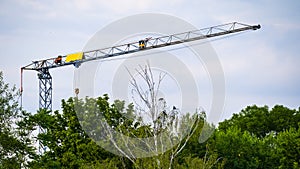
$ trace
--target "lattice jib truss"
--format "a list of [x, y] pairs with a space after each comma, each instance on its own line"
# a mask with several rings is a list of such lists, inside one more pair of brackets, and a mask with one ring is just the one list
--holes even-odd
[[[137, 52], [142, 50], [146, 50], [168, 46], [188, 42], [215, 37], [248, 30], [255, 30], [260, 29], [260, 25], [248, 25], [236, 22], [229, 23], [220, 25], [187, 32], [163, 36], [155, 38], [149, 38], [130, 43], [99, 49], [88, 51], [84, 51], [82, 59], [69, 62], [64, 61], [67, 56], [61, 56], [62, 60], [60, 64], [55, 63], [56, 57], [42, 60], [34, 61], [30, 64], [26, 66], [22, 67], [22, 69], [29, 70], [35, 70], [39, 71], [44, 68], [44, 69], [48, 69], [60, 67], [69, 65], [73, 65], [77, 66], [82, 63], [94, 60], [103, 59], [111, 57], [116, 56]], [[145, 45], [142, 49], [139, 42], [144, 41]]]

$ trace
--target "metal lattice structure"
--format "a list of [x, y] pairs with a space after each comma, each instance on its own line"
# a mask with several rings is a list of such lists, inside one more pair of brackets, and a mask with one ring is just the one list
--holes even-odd
[[[63, 66], [73, 65], [78, 68], [82, 63], [90, 61], [109, 58], [137, 52], [147, 50], [169, 46], [188, 42], [216, 37], [244, 31], [249, 30], [255, 30], [260, 29], [260, 25], [249, 25], [236, 22], [231, 22], [233, 23], [229, 23], [215, 26], [192, 31], [158, 37], [156, 38], [149, 38], [130, 43], [128, 43], [111, 47], [83, 52], [83, 56], [82, 59], [67, 62], [66, 59], [68, 55], [64, 56], [60, 56], [60, 63], [56, 62], [57, 57], [42, 60], [34, 61], [28, 65], [21, 68], [21, 73], [24, 70], [33, 70], [38, 71], [39, 85], [39, 108], [48, 110], [52, 111], [52, 78], [50, 74], [49, 69], [62, 67]], [[43, 133], [43, 128], [39, 130]], [[21, 92], [22, 90], [22, 84], [21, 86]]]
[[49, 69], [41, 69], [38, 74], [39, 82], [39, 108], [43, 109], [52, 110], [52, 78], [49, 72]]
[[[84, 59], [68, 62], [62, 61], [60, 64], [55, 64], [56, 57], [37, 61], [34, 61], [30, 64], [26, 66], [22, 67], [22, 69], [27, 70], [34, 70], [39, 71], [44, 68], [45, 69], [50, 69], [70, 65], [78, 66], [82, 63], [94, 60], [103, 59], [111, 57], [118, 56], [126, 54], [138, 52], [142, 50], [147, 50], [155, 48], [159, 48], [167, 46], [174, 45], [197, 40], [206, 39], [224, 35], [235, 33], [248, 30], [255, 30], [260, 29], [260, 25], [248, 25], [236, 22], [232, 22], [234, 23], [229, 23], [221, 25], [205, 28], [197, 30], [180, 33], [176, 34], [163, 36], [155, 38], [150, 38], [142, 40], [135, 42], [124, 44], [111, 47], [99, 49], [88, 51], [83, 52]], [[140, 46], [140, 42], [144, 41], [145, 45], [142, 49]], [[64, 60], [68, 55], [62, 56], [62, 60]]]

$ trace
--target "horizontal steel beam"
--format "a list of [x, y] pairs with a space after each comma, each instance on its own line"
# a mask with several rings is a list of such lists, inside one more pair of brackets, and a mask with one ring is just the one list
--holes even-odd
[[[236, 22], [231, 22], [233, 23], [229, 23], [215, 26], [187, 32], [170, 35], [153, 38], [143, 39], [139, 41], [120, 45], [115, 46], [101, 49], [94, 50], [83, 52], [84, 59], [68, 62], [64, 61], [67, 56], [62, 56], [62, 61], [59, 63], [55, 63], [55, 58], [51, 58], [43, 60], [34, 61], [30, 64], [26, 66], [22, 67], [22, 69], [27, 70], [34, 70], [39, 71], [45, 68], [47, 69], [60, 67], [70, 65], [78, 66], [82, 63], [95, 60], [101, 59], [128, 54], [150, 49], [157, 48], [189, 42], [198, 40], [211, 38], [215, 37], [248, 30], [255, 30], [260, 29], [260, 25], [248, 25]], [[142, 40], [144, 44], [143, 48], [140, 44]]]

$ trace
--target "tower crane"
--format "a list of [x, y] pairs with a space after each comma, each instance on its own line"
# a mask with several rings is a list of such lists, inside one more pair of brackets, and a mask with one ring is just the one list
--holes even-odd
[[[198, 40], [211, 38], [235, 33], [250, 30], [256, 30], [261, 28], [260, 24], [256, 25], [249, 25], [241, 23], [234, 22], [224, 24], [205, 28], [197, 30], [180, 33], [169, 35], [153, 38], [148, 38], [140, 40], [135, 42], [123, 44], [101, 49], [97, 49], [89, 51], [79, 52], [63, 56], [59, 56], [41, 60], [34, 61], [31, 63], [21, 68], [21, 95], [23, 91], [22, 78], [23, 70], [33, 70], [38, 72], [39, 86], [39, 108], [48, 110], [52, 111], [52, 77], [49, 70], [52, 69], [70, 65], [77, 67], [86, 62], [120, 56], [141, 51], [154, 49]], [[78, 92], [78, 90], [74, 92]]]
[[91, 61], [96, 60], [119, 56], [146, 50], [184, 43], [198, 40], [211, 38], [244, 31], [249, 30], [255, 30], [260, 29], [261, 25], [249, 25], [236, 22], [229, 23], [196, 30], [154, 38], [148, 38], [134, 42], [115, 46], [106, 48], [70, 54], [64, 56], [52, 57], [52, 58], [35, 61], [21, 68], [21, 94], [23, 91], [22, 78], [23, 70], [33, 70], [38, 72], [39, 86], [39, 108], [43, 109], [52, 110], [52, 77], [49, 71], [50, 69], [59, 68], [64, 66], [73, 65], [78, 68], [82, 63]]

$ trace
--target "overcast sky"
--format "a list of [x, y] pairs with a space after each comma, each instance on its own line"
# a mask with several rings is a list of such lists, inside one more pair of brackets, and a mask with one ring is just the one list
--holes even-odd
[[[78, 0], [70, 1], [48, 0], [43, 1], [33, 0], [1, 0], [0, 5], [0, 54], [1, 58], [0, 70], [4, 72], [5, 81], [20, 88], [20, 68], [35, 60], [53, 57], [59, 54], [67, 54], [82, 50], [86, 43], [96, 32], [110, 23], [123, 17], [147, 12], [169, 14], [180, 18], [199, 28], [235, 21], [250, 24], [261, 24], [263, 29], [211, 42], [220, 60], [224, 70], [226, 86], [226, 97], [223, 118], [227, 118], [249, 105], [267, 105], [271, 107], [277, 104], [282, 104], [291, 108], [298, 108], [300, 104], [300, 58], [299, 54], [300, 24], [300, 1], [210, 1], [192, 0], [188, 1], [180, 0], [147, 0], [139, 1], [131, 0], [127, 1], [109, 0]], [[74, 68], [70, 66], [51, 71], [54, 85], [53, 101], [53, 109], [59, 109], [61, 99], [73, 96], [73, 72]], [[33, 111], [38, 110], [38, 80], [35, 72], [26, 71], [24, 75], [24, 86], [23, 105], [26, 110]]]

